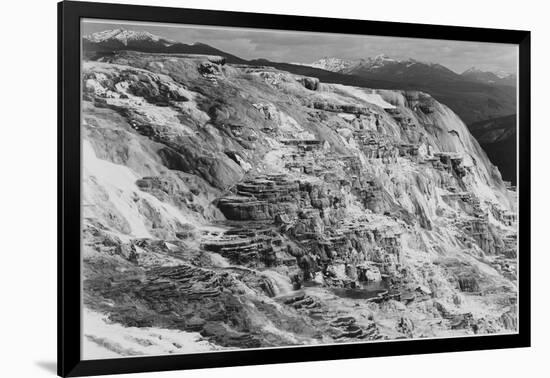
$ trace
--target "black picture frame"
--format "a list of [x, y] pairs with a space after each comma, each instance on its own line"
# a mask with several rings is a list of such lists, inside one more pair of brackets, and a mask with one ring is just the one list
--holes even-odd
[[[339, 19], [145, 6], [63, 1], [58, 4], [58, 375], [63, 376], [76, 376], [205, 368], [325, 360], [493, 349], [525, 347], [530, 346], [531, 325], [530, 320], [530, 122], [530, 31], [523, 31]], [[519, 181], [521, 189], [519, 200], [519, 296], [519, 333], [511, 335], [503, 335], [400, 341], [300, 347], [299, 352], [294, 348], [283, 348], [252, 350], [240, 350], [224, 352], [98, 360], [81, 360], [80, 306], [81, 302], [80, 207], [80, 81], [80, 18], [87, 18], [226, 26], [271, 29], [425, 38], [518, 44], [519, 48]]]

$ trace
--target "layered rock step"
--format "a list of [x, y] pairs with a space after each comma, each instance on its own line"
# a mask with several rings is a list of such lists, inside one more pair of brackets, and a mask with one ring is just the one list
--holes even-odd
[[259, 200], [246, 196], [241, 196], [233, 195], [220, 198], [218, 201], [218, 207], [227, 219], [231, 220], [244, 221], [257, 220], [259, 221], [272, 219], [272, 213], [268, 201]]
[[380, 334], [378, 328], [374, 322], [369, 323], [366, 327], [359, 325], [354, 317], [350, 316], [338, 316], [337, 313], [323, 309], [323, 304], [314, 298], [303, 293], [284, 298], [283, 303], [294, 308], [299, 312], [303, 312], [307, 314], [317, 322], [321, 322], [320, 327], [326, 328], [329, 335], [336, 341], [341, 342], [356, 339], [377, 340], [383, 338]]

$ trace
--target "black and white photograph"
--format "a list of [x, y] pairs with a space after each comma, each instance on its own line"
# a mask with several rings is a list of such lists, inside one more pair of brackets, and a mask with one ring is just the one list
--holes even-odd
[[82, 356], [84, 360], [274, 348], [514, 334], [518, 333], [518, 199], [522, 191], [518, 181], [518, 46], [513, 44], [124, 21], [83, 19], [81, 23], [81, 122]]

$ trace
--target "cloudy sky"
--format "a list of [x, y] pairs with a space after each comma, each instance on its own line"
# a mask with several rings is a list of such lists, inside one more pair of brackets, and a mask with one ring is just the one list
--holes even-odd
[[280, 62], [310, 63], [324, 57], [337, 57], [347, 59], [364, 58], [384, 54], [397, 59], [413, 58], [420, 61], [439, 63], [459, 73], [473, 66], [486, 71], [516, 73], [518, 54], [516, 45], [455, 41], [434, 40], [373, 36], [363, 36], [338, 34], [282, 31], [260, 29], [228, 28], [181, 25], [153, 24], [147, 23], [104, 22], [96, 20], [88, 20], [82, 23], [82, 31], [84, 35], [105, 30], [119, 28], [138, 31], [143, 30], [162, 37], [184, 43], [201, 42], [246, 59], [263, 58]]

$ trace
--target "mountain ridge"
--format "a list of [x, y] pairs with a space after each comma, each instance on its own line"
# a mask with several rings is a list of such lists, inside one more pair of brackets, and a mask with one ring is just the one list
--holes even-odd
[[517, 78], [515, 74], [500, 72], [484, 71], [475, 67], [471, 67], [463, 72], [461, 76], [473, 81], [477, 81], [489, 84], [496, 84], [505, 85], [516, 86]]
[[405, 70], [417, 65], [431, 68], [440, 72], [444, 72], [447, 79], [456, 80], [464, 79], [468, 81], [473, 81], [487, 84], [508, 85], [515, 85], [515, 75], [498, 71], [500, 72], [483, 71], [475, 67], [470, 68], [461, 73], [459, 73], [439, 63], [423, 61], [412, 58], [398, 59], [392, 58], [385, 54], [381, 54], [373, 57], [354, 59], [344, 59], [336, 57], [328, 57], [322, 58], [312, 63], [295, 63], [340, 73], [355, 74], [360, 71], [367, 72], [376, 72], [382, 69], [386, 69], [390, 66], [394, 66], [391, 72], [400, 71], [405, 74]]
[[126, 50], [153, 53], [172, 53], [214, 55], [218, 55], [224, 57], [229, 63], [245, 63], [245, 60], [206, 44], [200, 43], [187, 44], [171, 40], [146, 32], [139, 32], [122, 29], [114, 29], [93, 33], [83, 37], [83, 49], [87, 58], [97, 59], [103, 55], [117, 51]]
[[301, 63], [274, 62], [263, 58], [247, 60], [203, 43], [186, 44], [166, 39], [148, 33], [130, 32], [118, 29], [88, 35], [83, 38], [83, 47], [86, 56], [91, 59], [100, 59], [117, 51], [130, 50], [150, 53], [218, 55], [224, 58], [227, 63], [259, 66], [269, 66], [296, 74], [315, 77], [324, 82], [370, 88], [412, 90], [420, 90], [431, 94], [434, 98], [450, 107], [467, 124], [516, 114], [516, 88], [509, 85], [492, 84], [482, 79], [469, 79], [437, 63], [425, 63], [414, 59], [398, 60], [382, 54], [373, 58], [361, 59], [355, 65], [352, 60], [337, 58], [325, 58], [325, 64], [310, 65]]

